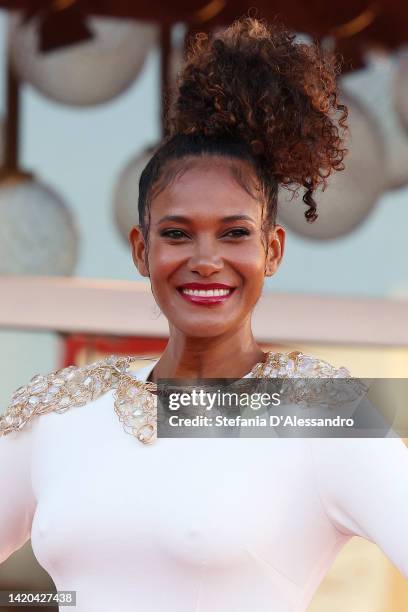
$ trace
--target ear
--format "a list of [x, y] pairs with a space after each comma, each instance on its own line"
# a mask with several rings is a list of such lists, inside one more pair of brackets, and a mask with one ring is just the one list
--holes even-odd
[[281, 262], [284, 253], [285, 241], [285, 237], [286, 233], [284, 228], [279, 225], [275, 225], [270, 231], [268, 238], [268, 250], [265, 263], [265, 276], [272, 276], [277, 270]]
[[135, 265], [141, 275], [146, 277], [150, 276], [148, 268], [146, 264], [146, 247], [144, 238], [141, 229], [140, 225], [136, 225], [132, 227], [129, 233], [129, 242], [131, 246], [132, 252], [132, 257]]

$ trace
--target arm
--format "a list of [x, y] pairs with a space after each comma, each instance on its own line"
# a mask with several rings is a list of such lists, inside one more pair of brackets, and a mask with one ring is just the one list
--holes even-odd
[[11, 554], [22, 546], [30, 538], [32, 519], [34, 514], [36, 503], [31, 483], [30, 472], [30, 457], [32, 432], [31, 427], [0, 437], [0, 563], [6, 560]]
[[118, 374], [126, 372], [133, 357], [109, 357], [103, 360], [80, 367], [71, 366], [51, 373], [45, 376], [37, 375], [27, 385], [16, 390], [12, 397], [9, 407], [4, 414], [0, 416], [0, 563], [4, 561], [30, 538], [32, 521], [36, 506], [36, 501], [31, 480], [31, 449], [33, 444], [34, 434], [39, 422], [38, 416], [55, 411], [62, 412], [74, 406], [81, 406], [105, 393], [117, 383]]
[[336, 529], [344, 534], [361, 536], [377, 544], [407, 579], [408, 577], [408, 450], [402, 440], [398, 438], [314, 438], [309, 440], [320, 496], [328, 517]]

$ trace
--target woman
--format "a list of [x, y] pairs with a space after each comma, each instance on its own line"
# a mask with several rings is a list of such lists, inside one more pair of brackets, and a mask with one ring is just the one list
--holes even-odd
[[338, 102], [334, 65], [314, 47], [296, 44], [293, 36], [278, 26], [268, 27], [254, 19], [242, 19], [210, 39], [199, 37], [182, 71], [178, 97], [169, 122], [170, 132], [145, 169], [140, 181], [139, 224], [130, 233], [134, 261], [141, 274], [149, 278], [155, 299], [169, 321], [170, 339], [162, 356], [134, 373], [129, 370], [131, 358], [114, 358], [36, 378], [17, 392], [0, 424], [0, 491], [0, 562], [31, 537], [34, 553], [60, 590], [76, 590], [77, 611], [222, 612], [304, 611], [337, 553], [354, 534], [375, 541], [408, 578], [408, 453], [401, 439], [247, 438], [157, 438], [154, 386], [160, 378], [343, 377], [349, 372], [298, 352], [287, 354], [264, 353], [253, 337], [250, 318], [262, 291], [264, 277], [274, 275], [283, 257], [285, 232], [275, 221], [279, 185], [303, 185], [307, 221], [317, 218], [312, 192], [334, 170], [341, 170], [344, 153], [340, 132], [348, 113]]

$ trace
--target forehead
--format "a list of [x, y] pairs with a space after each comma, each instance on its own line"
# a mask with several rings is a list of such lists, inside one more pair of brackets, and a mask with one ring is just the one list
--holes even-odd
[[256, 174], [254, 170], [248, 162], [217, 156], [177, 160], [167, 168], [156, 194], [153, 194], [151, 206], [151, 217], [156, 219], [166, 214], [181, 214], [194, 218], [224, 216], [228, 213], [233, 214], [250, 214], [256, 219], [262, 213], [261, 200]]

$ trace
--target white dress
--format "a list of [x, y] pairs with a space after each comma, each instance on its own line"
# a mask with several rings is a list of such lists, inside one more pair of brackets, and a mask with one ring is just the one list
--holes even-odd
[[[338, 552], [354, 534], [375, 542], [404, 575], [408, 578], [408, 451], [400, 438], [159, 438], [152, 444], [144, 444], [124, 431], [113, 406], [113, 389], [108, 391], [95, 400], [60, 413], [52, 412], [37, 417], [19, 430], [0, 437], [0, 563], [31, 538], [34, 555], [52, 578], [58, 590], [76, 590], [77, 612], [271, 612], [305, 612], [312, 597]], [[155, 360], [133, 374], [137, 379], [145, 381], [154, 366]]]

